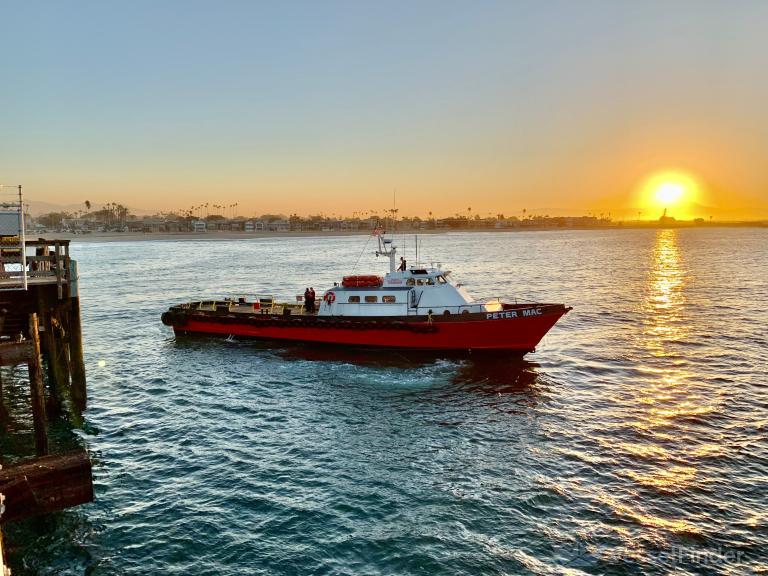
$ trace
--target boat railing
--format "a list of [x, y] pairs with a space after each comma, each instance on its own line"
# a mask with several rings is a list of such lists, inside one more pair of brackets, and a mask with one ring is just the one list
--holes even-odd
[[[295, 302], [276, 302], [273, 297], [253, 295], [253, 299], [239, 298], [233, 298], [215, 299], [191, 302], [181, 305], [180, 308], [212, 312], [221, 311], [233, 313], [257, 313], [272, 315], [315, 316], [320, 303], [313, 312], [307, 311], [302, 299]], [[482, 301], [477, 301], [461, 305], [438, 305], [430, 307], [421, 306], [417, 308], [408, 307], [407, 315], [426, 315], [431, 309], [433, 315], [457, 314], [467, 314], [485, 311], [484, 305], [493, 304], [503, 305], [501, 299], [489, 299]], [[384, 303], [380, 302], [367, 302], [353, 303], [337, 302], [336, 307], [342, 310], [351, 306], [357, 307], [358, 310], [373, 306], [379, 306], [405, 307], [407, 303], [401, 302]]]
[[451, 314], [468, 314], [483, 311], [481, 303], [472, 303], [470, 304], [451, 306], [436, 306], [430, 307], [422, 306], [417, 309], [419, 314], [423, 314], [430, 309], [433, 310], [433, 314], [444, 314], [447, 312]]
[[[433, 314], [443, 314], [447, 311], [452, 314], [463, 314], [475, 313], [483, 310], [484, 303], [480, 302], [474, 302], [462, 305], [437, 305], [429, 307], [425, 306], [419, 306], [415, 308], [408, 306], [407, 309], [409, 315], [425, 315], [430, 309], [434, 310]], [[407, 306], [407, 302], [384, 302], [378, 301], [376, 302], [336, 302], [335, 307], [342, 310], [352, 307], [363, 310], [367, 307], [374, 307], [391, 306], [394, 308], [398, 306], [403, 307]]]

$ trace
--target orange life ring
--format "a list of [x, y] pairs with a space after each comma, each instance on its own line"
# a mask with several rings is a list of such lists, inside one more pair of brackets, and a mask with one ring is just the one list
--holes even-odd
[[329, 291], [324, 294], [324, 295], [323, 299], [330, 305], [334, 303], [335, 299], [335, 294], [333, 291]]

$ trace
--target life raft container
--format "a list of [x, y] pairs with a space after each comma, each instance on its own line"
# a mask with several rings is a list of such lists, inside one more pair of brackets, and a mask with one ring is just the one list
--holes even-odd
[[352, 276], [344, 276], [342, 282], [342, 286], [347, 288], [354, 287], [379, 287], [383, 285], [383, 278], [376, 275], [356, 275]]

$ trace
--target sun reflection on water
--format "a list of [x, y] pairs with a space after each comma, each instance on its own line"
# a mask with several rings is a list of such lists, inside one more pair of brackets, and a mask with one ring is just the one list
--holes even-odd
[[625, 517], [646, 527], [661, 529], [676, 533], [697, 534], [701, 531], [695, 525], [683, 519], [670, 519], [642, 512], [622, 502], [618, 499], [609, 495], [603, 494], [600, 499], [606, 504], [611, 507], [618, 516]]
[[650, 263], [647, 289], [643, 306], [646, 322], [644, 333], [646, 347], [653, 355], [662, 356], [667, 355], [667, 345], [685, 337], [685, 330], [682, 322], [682, 312], [685, 301], [684, 291], [685, 283], [685, 271], [681, 262], [681, 254], [677, 239], [677, 230], [667, 229], [658, 232]]
[[705, 414], [711, 409], [686, 385], [691, 376], [682, 357], [675, 349], [675, 345], [685, 340], [688, 334], [684, 315], [686, 274], [678, 241], [678, 230], [659, 230], [650, 258], [647, 284], [642, 305], [643, 329], [641, 335], [640, 348], [644, 349], [653, 357], [644, 363], [648, 377], [638, 391], [637, 404], [645, 407], [640, 414], [639, 427], [656, 435], [667, 436], [661, 432], [677, 418]]
[[[677, 230], [659, 230], [656, 235], [648, 263], [647, 278], [639, 307], [640, 329], [638, 333], [637, 349], [644, 352], [636, 359], [643, 374], [633, 392], [633, 427], [638, 433], [638, 440], [615, 443], [614, 448], [632, 463], [620, 471], [620, 475], [632, 483], [628, 493], [650, 492], [657, 495], [678, 495], [705, 482], [698, 473], [696, 446], [691, 446], [688, 431], [690, 422], [704, 417], [715, 409], [714, 402], [697, 391], [687, 355], [682, 348], [689, 336], [690, 319], [686, 315], [686, 285], [689, 281]], [[668, 511], [661, 515], [612, 493], [603, 501], [618, 515], [630, 518], [640, 524], [666, 532], [697, 533], [702, 529], [689, 519], [684, 510]], [[703, 453], [714, 453], [715, 449], [710, 446]]]

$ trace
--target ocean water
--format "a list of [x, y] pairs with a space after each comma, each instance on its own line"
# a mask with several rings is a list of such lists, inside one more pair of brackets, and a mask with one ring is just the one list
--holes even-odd
[[[291, 298], [310, 284], [319, 292], [345, 273], [384, 271], [385, 261], [373, 258], [365, 237], [260, 239], [236, 241], [74, 243], [72, 253], [79, 260], [90, 400], [83, 427], [55, 426], [57, 446], [85, 445], [95, 461], [95, 503], [6, 528], [15, 575], [161, 575], [340, 574], [765, 574], [768, 563], [768, 231], [763, 229], [686, 229], [444, 234], [422, 237], [421, 259], [440, 261], [475, 295], [562, 302], [575, 307], [525, 360], [413, 358], [390, 352], [357, 352], [212, 339], [177, 340], [158, 318], [171, 303], [238, 292], [256, 292]], [[31, 422], [17, 420], [1, 441], [6, 451], [29, 451]], [[8, 403], [24, 402], [24, 381], [10, 376]], [[406, 258], [413, 260], [413, 237], [406, 237]]]

